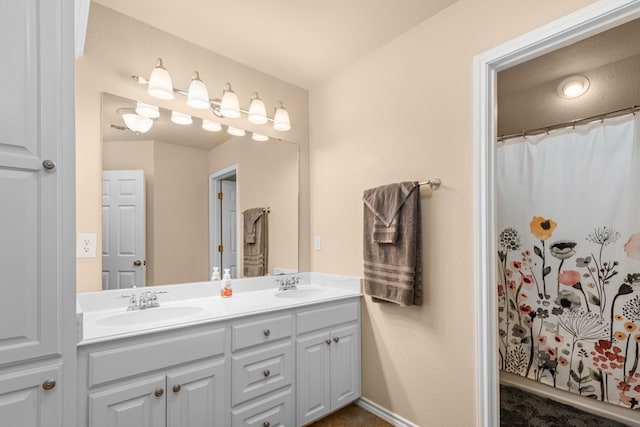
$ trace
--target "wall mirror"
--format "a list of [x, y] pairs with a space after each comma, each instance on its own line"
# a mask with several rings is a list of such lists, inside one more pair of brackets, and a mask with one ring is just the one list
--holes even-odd
[[[149, 130], [145, 132], [132, 132], [125, 123], [123, 114], [135, 111], [136, 101], [103, 92], [102, 101], [103, 185], [103, 289], [193, 282], [210, 280], [212, 266], [220, 266], [220, 250], [235, 252], [238, 262], [233, 277], [242, 277], [243, 211], [252, 208], [268, 208], [268, 273], [294, 271], [298, 269], [298, 145], [282, 140], [254, 141], [250, 132], [243, 136], [231, 135], [224, 124], [218, 132], [202, 129], [203, 119], [194, 117], [191, 124], [181, 125], [171, 121], [171, 111], [160, 108]], [[220, 212], [219, 194], [222, 183], [234, 189], [232, 208]], [[128, 196], [141, 191], [140, 204], [125, 203], [114, 213], [113, 205], [122, 192]], [[129, 268], [114, 269], [110, 266], [119, 254], [128, 254]], [[132, 255], [139, 247], [136, 238], [142, 242], [142, 252]], [[222, 247], [218, 239], [225, 236], [228, 242]]]

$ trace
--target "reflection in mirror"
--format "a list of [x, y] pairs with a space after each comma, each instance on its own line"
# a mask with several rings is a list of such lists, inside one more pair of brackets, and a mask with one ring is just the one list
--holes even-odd
[[[224, 125], [220, 131], [207, 131], [202, 128], [203, 119], [193, 118], [190, 126], [171, 123], [171, 111], [160, 108], [148, 132], [132, 132], [122, 115], [136, 110], [136, 101], [105, 93], [102, 97], [103, 173], [103, 289], [205, 281], [210, 279], [212, 267], [223, 267], [219, 250], [231, 252], [230, 266], [235, 264], [236, 277], [242, 276], [243, 256], [242, 212], [252, 208], [268, 208], [268, 265], [265, 273], [298, 270], [298, 147], [295, 143], [271, 139], [261, 142], [253, 140], [249, 132], [244, 136], [230, 135]], [[235, 198], [222, 216], [219, 195], [221, 182], [235, 187]], [[228, 243], [222, 244], [222, 238], [228, 238]]]

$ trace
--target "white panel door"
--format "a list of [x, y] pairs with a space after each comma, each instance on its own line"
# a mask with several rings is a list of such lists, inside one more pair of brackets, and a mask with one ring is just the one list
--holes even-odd
[[330, 368], [330, 352], [331, 342], [329, 332], [322, 332], [297, 340], [297, 368], [296, 395], [297, 425], [302, 425], [319, 418], [329, 413], [331, 409]]
[[0, 182], [0, 319], [0, 365], [60, 353], [59, 343], [60, 329], [58, 311], [62, 284], [60, 268], [62, 256], [61, 251], [61, 168], [74, 166], [64, 164], [62, 157], [63, 113], [59, 110], [61, 103], [60, 84], [62, 80], [61, 30], [59, 26], [60, 3], [55, 1], [19, 0], [2, 0], [0, 4], [0, 51], [3, 55], [0, 70]]
[[238, 234], [237, 229], [237, 202], [236, 181], [221, 180], [221, 190], [223, 197], [221, 201], [222, 235], [222, 243], [223, 247], [222, 258], [222, 268], [230, 268], [231, 278], [238, 278], [238, 267], [237, 263], [238, 255], [237, 238]]
[[110, 389], [102, 392], [91, 394], [89, 398], [89, 427], [164, 427], [166, 422], [165, 411], [165, 377], [161, 376]]
[[103, 199], [102, 203], [103, 215], [102, 269], [103, 289], [115, 289], [145, 286], [145, 213], [144, 172], [140, 170], [115, 170], [111, 171], [103, 171]]
[[215, 362], [202, 366], [180, 370], [167, 376], [167, 427], [210, 427], [227, 425], [225, 412], [227, 397], [225, 386], [225, 367], [224, 358]]
[[358, 329], [357, 325], [352, 325], [346, 327], [333, 330], [331, 334], [331, 409], [333, 411], [351, 402], [360, 396], [360, 350]]
[[17, 374], [12, 374], [0, 376], [0, 425], [5, 426], [36, 427], [52, 427], [61, 425], [61, 419], [62, 391], [59, 385], [60, 380], [61, 365], [31, 370]]

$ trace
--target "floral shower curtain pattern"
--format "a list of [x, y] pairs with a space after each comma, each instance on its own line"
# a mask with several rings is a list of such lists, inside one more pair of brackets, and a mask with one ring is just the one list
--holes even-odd
[[576, 128], [504, 143], [497, 148], [498, 250], [497, 256], [498, 274], [499, 361], [501, 369], [559, 389], [633, 409], [640, 409], [640, 121], [632, 114]]

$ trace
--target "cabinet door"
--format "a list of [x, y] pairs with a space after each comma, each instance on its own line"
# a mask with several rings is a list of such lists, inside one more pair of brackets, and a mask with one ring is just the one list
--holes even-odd
[[[60, 271], [61, 201], [61, 176], [59, 169], [66, 166], [60, 157], [62, 146], [63, 112], [61, 106], [62, 61], [68, 59], [61, 54], [62, 46], [60, 14], [62, 2], [49, 0], [3, 0], [0, 4], [0, 48], [4, 65], [0, 67], [0, 167], [0, 269], [3, 296], [0, 300], [0, 365], [60, 353], [58, 346], [60, 330], [58, 311], [62, 278]], [[54, 169], [48, 169], [42, 165], [46, 159], [58, 163]]]
[[297, 425], [302, 425], [325, 415], [330, 412], [331, 399], [330, 380], [330, 351], [332, 342], [328, 331], [319, 333], [297, 340], [297, 376], [296, 389]]
[[167, 376], [167, 409], [168, 427], [211, 427], [228, 425], [225, 421], [226, 416], [225, 411], [226, 404], [225, 381], [225, 366], [224, 359], [195, 367], [178, 370]]
[[127, 385], [115, 387], [102, 392], [94, 393], [89, 396], [89, 417], [90, 427], [158, 427], [165, 426], [166, 421], [165, 414], [165, 377], [161, 376], [142, 381], [128, 383]]
[[360, 365], [360, 346], [358, 329], [357, 325], [353, 325], [333, 330], [331, 334], [332, 343], [331, 348], [331, 409], [335, 410], [351, 402], [360, 397], [360, 378], [361, 374]]
[[[56, 384], [60, 381], [60, 365], [56, 367], [17, 372], [0, 377], [0, 425], [27, 427], [52, 427], [62, 425], [61, 416], [61, 406], [62, 402], [60, 385]], [[43, 389], [52, 385], [55, 386], [48, 390]]]

